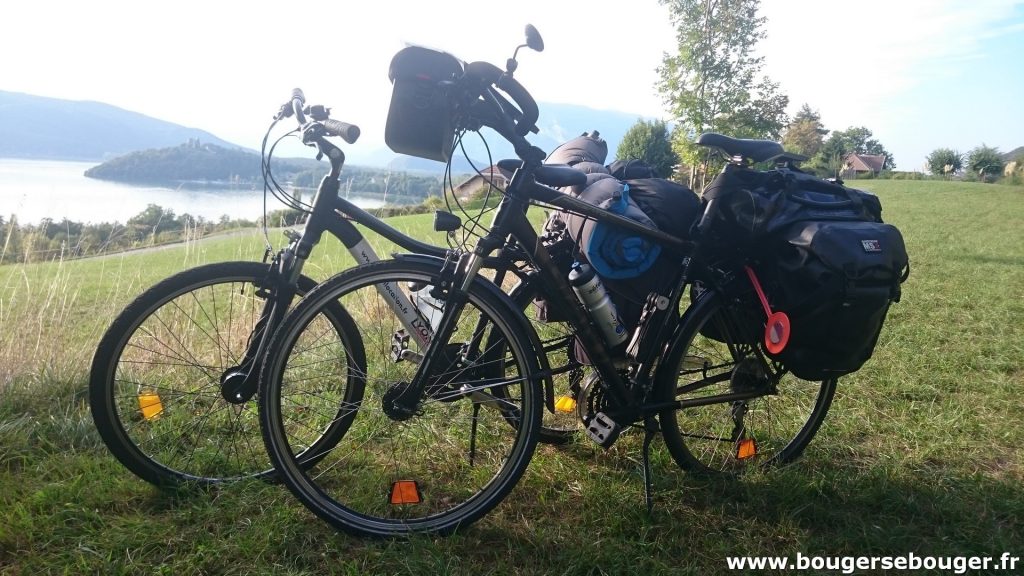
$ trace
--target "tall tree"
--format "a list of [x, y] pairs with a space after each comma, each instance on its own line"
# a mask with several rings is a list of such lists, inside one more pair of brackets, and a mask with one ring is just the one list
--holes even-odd
[[653, 168], [659, 177], [667, 178], [671, 175], [674, 167], [678, 162], [678, 157], [673, 150], [670, 131], [664, 121], [659, 120], [647, 121], [640, 119], [624, 134], [615, 154], [617, 159], [640, 159]]
[[818, 153], [824, 142], [824, 136], [828, 134], [829, 130], [825, 129], [821, 121], [820, 114], [805, 103], [787, 127], [783, 135], [782, 144], [787, 151], [794, 152], [812, 158]]
[[[759, 0], [659, 0], [669, 8], [671, 20], [676, 28], [678, 53], [665, 55], [659, 70], [658, 89], [677, 122], [673, 144], [682, 159], [691, 166], [699, 164], [702, 155], [691, 142], [702, 132], [712, 131], [740, 137], [777, 139], [786, 123], [786, 109], [788, 97], [780, 93], [778, 85], [760, 75], [764, 58], [754, 54], [755, 45], [766, 35], [761, 29], [766, 19], [758, 14]], [[691, 186], [696, 186], [697, 169], [691, 175]]]

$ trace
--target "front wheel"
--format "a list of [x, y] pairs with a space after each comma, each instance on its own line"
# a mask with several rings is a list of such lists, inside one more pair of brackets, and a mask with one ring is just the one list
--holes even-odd
[[765, 357], [757, 338], [749, 337], [750, 331], [742, 328], [758, 320], [743, 316], [743, 311], [730, 308], [719, 294], [710, 290], [702, 293], [684, 315], [680, 329], [657, 373], [656, 396], [658, 402], [720, 400], [706, 405], [664, 410], [659, 415], [661, 429], [668, 449], [676, 463], [688, 471], [737, 474], [752, 468], [785, 464], [797, 458], [816, 434], [830, 407], [836, 388], [836, 379], [814, 382], [799, 379]]
[[[313, 512], [336, 527], [358, 535], [389, 536], [418, 532], [448, 533], [477, 520], [499, 503], [513, 488], [528, 465], [536, 445], [542, 398], [536, 375], [539, 370], [525, 321], [496, 288], [481, 279], [473, 283], [467, 294], [468, 301], [449, 340], [439, 347], [438, 370], [432, 375], [413, 410], [395, 411], [396, 399], [409, 389], [425, 350], [406, 330], [398, 315], [410, 313], [399, 294], [411, 300], [440, 284], [440, 262], [402, 258], [362, 266], [342, 273], [320, 285], [290, 312], [275, 336], [263, 368], [260, 415], [267, 450], [290, 490]], [[316, 389], [331, 387], [334, 359], [331, 350], [303, 345], [315, 337], [307, 333], [310, 323], [328, 304], [336, 302], [350, 312], [359, 326], [367, 355], [364, 392], [359, 402], [347, 403], [339, 413], [334, 396], [317, 394]], [[310, 418], [325, 424], [342, 418], [347, 432], [316, 466], [305, 470], [295, 456], [307, 446]], [[490, 329], [502, 332], [502, 350], [488, 350], [485, 336]], [[308, 393], [289, 397], [288, 390], [300, 386]], [[431, 319], [412, 312], [420, 323]], [[444, 300], [435, 300], [432, 306], [445, 307]]]

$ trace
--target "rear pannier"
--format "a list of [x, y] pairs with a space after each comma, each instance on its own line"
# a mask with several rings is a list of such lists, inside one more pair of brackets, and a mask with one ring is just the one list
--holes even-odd
[[871, 222], [813, 221], [793, 224], [778, 234], [778, 254], [774, 264], [774, 308], [786, 312], [791, 322], [791, 336], [787, 345], [777, 356], [794, 375], [807, 380], [821, 380], [836, 377], [856, 371], [871, 357], [891, 302], [900, 300], [902, 283], [910, 272], [908, 258], [902, 235], [893, 225]]
[[[790, 321], [790, 338], [782, 351], [769, 355], [798, 377], [808, 380], [830, 379], [857, 371], [872, 355], [890, 304], [900, 300], [902, 283], [909, 274], [909, 260], [903, 238], [897, 228], [881, 221], [882, 206], [876, 196], [792, 169], [784, 168], [768, 171], [734, 170], [721, 173], [704, 194], [705, 202], [716, 198], [722, 208], [713, 228], [716, 243], [725, 251], [754, 255], [756, 274], [763, 286], [773, 311], [786, 313]], [[760, 340], [766, 316], [751, 287], [747, 285], [748, 312], [744, 317], [758, 327], [743, 337], [745, 344]], [[722, 336], [709, 327], [702, 333], [716, 340]]]

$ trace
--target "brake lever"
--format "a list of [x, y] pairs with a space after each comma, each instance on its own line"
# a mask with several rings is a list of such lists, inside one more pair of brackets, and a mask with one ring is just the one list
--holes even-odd
[[290, 101], [289, 103], [282, 104], [278, 112], [274, 117], [275, 122], [292, 116], [293, 112]]

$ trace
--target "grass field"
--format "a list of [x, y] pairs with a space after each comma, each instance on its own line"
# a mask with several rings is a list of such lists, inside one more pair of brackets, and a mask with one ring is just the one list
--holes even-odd
[[[705, 574], [726, 571], [726, 556], [999, 556], [1004, 552], [1024, 557], [1024, 399], [1024, 188], [948, 182], [868, 181], [857, 184], [880, 195], [886, 220], [902, 228], [913, 264], [902, 302], [893, 306], [874, 357], [860, 372], [842, 379], [830, 416], [802, 459], [790, 467], [734, 481], [709, 481], [679, 472], [659, 441], [654, 445], [655, 509], [647, 515], [639, 466], [640, 435], [626, 435], [607, 453], [584, 439], [562, 448], [541, 447], [523, 480], [503, 504], [465, 532], [443, 539], [422, 537], [404, 541], [367, 541], [336, 533], [298, 504], [282, 486], [253, 481], [204, 491], [162, 492], [135, 478], [109, 456], [94, 429], [86, 403], [86, 376], [93, 349], [112, 317], [145, 287], [174, 272], [204, 262], [262, 257], [262, 237], [255, 233], [150, 252], [76, 261], [0, 267], [0, 574], [315, 574], [467, 573], [478, 574]], [[327, 239], [307, 271], [318, 279], [348, 264], [337, 242]], [[406, 217], [390, 222], [420, 236], [429, 228], [429, 217]]]

